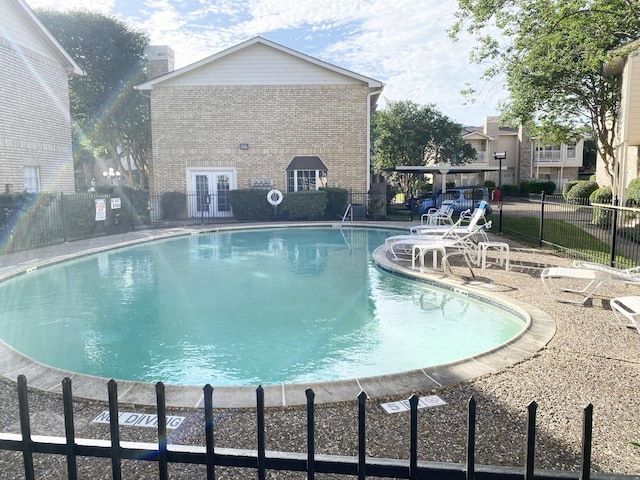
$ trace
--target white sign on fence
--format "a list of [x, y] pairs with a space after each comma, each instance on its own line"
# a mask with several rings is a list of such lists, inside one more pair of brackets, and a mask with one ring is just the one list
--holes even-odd
[[121, 199], [119, 198], [111, 198], [111, 209], [120, 209], [121, 207]]
[[102, 221], [106, 220], [106, 199], [95, 199], [96, 212], [95, 215], [95, 221]]

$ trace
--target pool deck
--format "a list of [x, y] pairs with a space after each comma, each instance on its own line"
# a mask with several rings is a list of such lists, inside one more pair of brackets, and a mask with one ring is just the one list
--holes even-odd
[[[390, 375], [321, 383], [269, 385], [264, 387], [266, 406], [281, 406], [302, 405], [306, 404], [306, 389], [313, 388], [316, 403], [333, 403], [353, 400], [362, 391], [371, 399], [419, 391], [427, 391], [477, 378], [516, 364], [534, 355], [547, 345], [556, 332], [556, 322], [546, 313], [533, 305], [500, 293], [490, 278], [478, 276], [474, 279], [462, 270], [458, 273], [450, 274], [434, 271], [419, 272], [411, 269], [409, 265], [391, 259], [384, 246], [374, 251], [374, 261], [383, 269], [479, 297], [504, 306], [529, 319], [522, 333], [508, 342], [487, 352], [449, 364]], [[2, 255], [0, 259], [0, 281], [71, 259], [154, 240], [178, 236], [257, 227], [244, 224], [225, 225], [148, 230], [67, 243], [28, 251]], [[107, 379], [68, 372], [47, 366], [23, 355], [0, 341], [0, 375], [14, 382], [20, 373], [26, 376], [29, 386], [47, 392], [62, 393], [62, 378], [68, 377], [72, 380], [74, 397], [102, 401], [107, 401]], [[220, 408], [255, 407], [256, 396], [255, 387], [215, 387], [213, 391], [213, 404]], [[118, 397], [120, 402], [138, 405], [156, 405], [155, 384], [118, 380]], [[198, 408], [204, 405], [203, 387], [166, 385], [167, 406]], [[410, 224], [355, 222], [347, 225], [407, 229]], [[336, 226], [336, 223], [311, 223], [259, 224], [257, 228], [272, 228], [280, 226]]]

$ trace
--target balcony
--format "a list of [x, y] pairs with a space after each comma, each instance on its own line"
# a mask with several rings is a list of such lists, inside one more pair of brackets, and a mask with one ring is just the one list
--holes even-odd
[[576, 156], [568, 158], [559, 151], [554, 151], [552, 152], [538, 152], [534, 155], [533, 166], [542, 167], [573, 167], [581, 165], [581, 161]]
[[471, 163], [487, 163], [487, 152], [483, 151], [476, 151], [476, 155], [475, 159], [471, 160]]
[[563, 159], [560, 151], [549, 151], [545, 152], [536, 152], [534, 159], [534, 164], [546, 165], [551, 164], [555, 164], [562, 163]]

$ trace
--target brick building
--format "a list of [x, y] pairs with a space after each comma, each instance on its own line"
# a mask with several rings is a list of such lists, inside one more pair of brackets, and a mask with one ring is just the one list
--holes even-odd
[[384, 86], [381, 82], [321, 61], [262, 38], [256, 37], [188, 66], [153, 79], [137, 87], [151, 97], [152, 147], [153, 153], [150, 171], [150, 189], [153, 194], [174, 191], [209, 195], [214, 199], [207, 214], [214, 216], [230, 215], [225, 191], [242, 188], [276, 188], [284, 192], [318, 188], [325, 185], [365, 192], [370, 188], [370, 118]]
[[68, 80], [71, 76], [83, 74], [81, 69], [22, 0], [0, 0], [0, 93], [0, 189], [4, 192], [22, 192], [59, 191], [70, 193], [75, 191], [73, 165], [68, 86]]

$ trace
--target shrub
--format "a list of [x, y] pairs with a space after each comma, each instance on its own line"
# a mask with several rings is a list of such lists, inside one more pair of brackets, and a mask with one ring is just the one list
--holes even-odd
[[528, 180], [521, 182], [520, 189], [523, 195], [536, 194], [553, 194], [556, 187], [554, 183], [549, 181], [539, 181]]
[[519, 195], [519, 191], [518, 186], [514, 185], [502, 185], [502, 192], [503, 196], [509, 196], [514, 197]]
[[635, 243], [640, 243], [640, 225], [636, 225], [634, 226], [622, 227], [617, 232], [619, 236]]
[[284, 196], [282, 204], [280, 206], [283, 215], [290, 220], [318, 220], [324, 217], [327, 206], [327, 192], [320, 190], [316, 191], [308, 191], [289, 193]]
[[327, 196], [326, 217], [331, 219], [336, 218], [341, 218], [346, 208], [348, 201], [349, 193], [347, 189], [326, 187], [319, 190], [326, 192]]
[[173, 220], [178, 218], [180, 214], [184, 213], [186, 206], [186, 194], [182, 192], [167, 192], [161, 195], [161, 206], [163, 213], [163, 218]]
[[[603, 228], [608, 228], [611, 226], [612, 216], [612, 211], [607, 208], [596, 207], [593, 211], [593, 224], [594, 224]], [[612, 191], [610, 186], [605, 186], [597, 189], [592, 192], [589, 198], [591, 203], [600, 203], [611, 204], [612, 196]]]
[[494, 181], [490, 180], [486, 180], [483, 185], [485, 187], [489, 190], [495, 190], [496, 188], [496, 184]]
[[580, 182], [580, 180], [571, 180], [573, 181], [569, 181], [563, 185], [562, 190], [562, 195], [566, 202], [567, 201], [567, 197], [569, 190], [574, 187], [574, 186]]
[[12, 218], [18, 215], [20, 211], [24, 210], [29, 203], [32, 203], [31, 195], [25, 192], [23, 193], [8, 193], [0, 194], [0, 229], [8, 222], [10, 223]]
[[380, 196], [370, 196], [368, 204], [368, 214], [371, 219], [376, 220], [383, 220], [386, 216], [386, 210], [384, 202]]
[[624, 200], [625, 202], [625, 206], [632, 207], [637, 207], [640, 203], [640, 177], [631, 180], [625, 191], [625, 196]]
[[272, 219], [278, 215], [281, 206], [274, 208], [267, 200], [267, 196], [268, 190], [262, 189], [239, 189], [229, 191], [232, 210], [235, 218], [241, 221], [262, 221]]
[[50, 226], [50, 215], [56, 215], [58, 212], [56, 199], [60, 198], [58, 194], [46, 193], [35, 194], [23, 192], [19, 193], [9, 193], [0, 195], [0, 244], [11, 250], [22, 250], [46, 245], [50, 236], [62, 237], [61, 228], [52, 233]]
[[612, 190], [610, 186], [604, 186], [596, 189], [590, 194], [589, 198], [592, 203], [604, 203], [609, 204], [612, 200]]
[[568, 203], [577, 204], [586, 204], [591, 195], [594, 191], [598, 189], [598, 184], [593, 181], [578, 181], [567, 193], [566, 200]]
[[399, 189], [395, 186], [387, 183], [386, 188], [386, 201], [387, 205], [391, 205], [393, 201], [399, 193], [401, 193]]
[[[96, 213], [95, 195], [79, 193], [77, 194], [65, 195], [63, 208], [64, 228], [67, 238], [71, 240], [76, 239], [88, 238], [94, 232], [96, 225], [95, 217]], [[104, 199], [104, 196], [99, 197]]]

